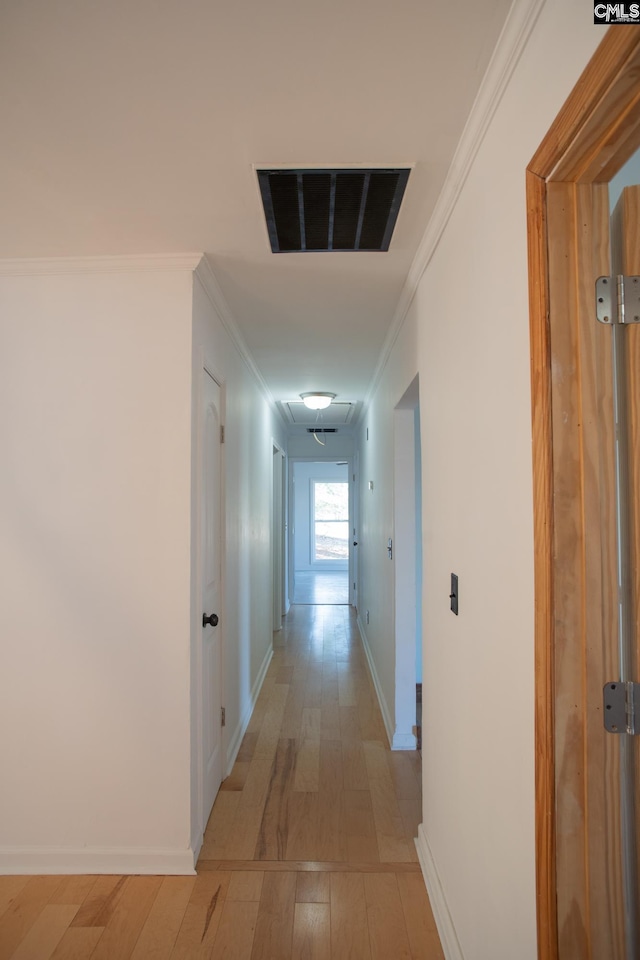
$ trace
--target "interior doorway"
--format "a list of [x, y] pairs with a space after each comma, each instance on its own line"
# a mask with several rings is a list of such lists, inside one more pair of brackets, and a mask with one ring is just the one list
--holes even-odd
[[421, 451], [418, 376], [416, 376], [396, 407], [394, 414], [394, 537], [391, 548], [395, 555], [395, 638], [396, 658], [395, 681], [395, 727], [392, 744], [394, 750], [415, 750], [421, 737], [422, 685], [422, 512]]
[[299, 604], [349, 604], [349, 590], [351, 503], [348, 461], [293, 461], [291, 473], [290, 574], [292, 580], [291, 589], [292, 602]]
[[602, 314], [595, 280], [602, 276], [617, 291], [619, 275], [640, 275], [640, 191], [631, 187], [613, 224], [617, 238], [610, 251], [609, 183], [640, 145], [639, 102], [640, 38], [637, 31], [610, 29], [531, 162], [527, 174], [533, 403], [536, 608], [536, 806], [539, 957], [543, 960], [581, 960], [605, 955], [610, 960], [635, 960], [640, 951], [640, 922], [637, 891], [640, 739], [633, 735], [633, 718], [623, 701], [621, 719], [607, 722], [607, 687], [621, 687], [623, 694], [639, 680], [639, 611], [640, 502], [639, 495], [640, 325], [625, 322], [614, 301], [612, 310]]
[[272, 615], [273, 622], [272, 627], [274, 632], [282, 629], [282, 619], [287, 611], [286, 580], [285, 572], [286, 560], [286, 514], [285, 499], [286, 495], [285, 468], [286, 461], [284, 451], [274, 442], [272, 447], [273, 457], [272, 484]]

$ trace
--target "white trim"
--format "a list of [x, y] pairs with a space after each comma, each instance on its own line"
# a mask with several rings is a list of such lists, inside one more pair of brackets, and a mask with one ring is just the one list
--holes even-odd
[[201, 261], [204, 254], [197, 252], [172, 254], [78, 257], [34, 258], [10, 259], [0, 260], [0, 276], [39, 276], [89, 274], [105, 274], [156, 271], [184, 271], [193, 272]]
[[390, 746], [393, 741], [393, 724], [390, 712], [384, 696], [367, 638], [364, 629], [360, 615], [358, 612], [357, 622], [363, 647], [378, 700]]
[[484, 76], [448, 171], [445, 181], [407, 276], [373, 376], [366, 392], [363, 408], [359, 415], [359, 421], [371, 401], [415, 295], [422, 276], [432, 258], [458, 200], [478, 151], [542, 8], [546, 0], [514, 0]]
[[195, 875], [193, 849], [153, 848], [137, 847], [117, 848], [89, 847], [83, 848], [45, 847], [1, 847], [0, 852], [0, 875], [55, 874], [63, 875], [78, 874], [134, 874], [157, 875]]
[[286, 423], [284, 415], [277, 405], [272, 394], [254, 360], [221, 289], [210, 262], [206, 256], [202, 256], [194, 271], [210, 301], [219, 319], [232, 341], [239, 354], [253, 375], [268, 402], [278, 414], [282, 421]]
[[249, 703], [246, 708], [232, 739], [230, 741], [227, 753], [227, 769], [225, 777], [230, 775], [255, 706], [269, 666], [273, 656], [273, 647], [270, 646], [263, 661], [251, 691]]
[[417, 748], [417, 737], [413, 734], [401, 734], [396, 731], [393, 736], [391, 746], [392, 751], [411, 750], [415, 751]]
[[447, 903], [435, 862], [424, 831], [424, 825], [420, 824], [418, 828], [418, 836], [415, 842], [419, 860], [445, 958], [445, 960], [464, 960], [464, 956]]

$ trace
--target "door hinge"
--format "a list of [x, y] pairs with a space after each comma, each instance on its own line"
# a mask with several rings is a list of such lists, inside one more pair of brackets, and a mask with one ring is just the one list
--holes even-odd
[[632, 735], [640, 735], [640, 682], [608, 682], [603, 689], [604, 707], [604, 725], [606, 730], [611, 733], [626, 733]]
[[604, 324], [625, 324], [640, 323], [640, 276], [628, 276], [618, 275], [599, 277], [596, 281], [596, 316], [598, 321]]
[[226, 722], [226, 710], [223, 706], [221, 709], [221, 726], [225, 728]]
[[220, 425], [220, 443], [224, 445], [225, 439], [225, 429], [224, 425]]

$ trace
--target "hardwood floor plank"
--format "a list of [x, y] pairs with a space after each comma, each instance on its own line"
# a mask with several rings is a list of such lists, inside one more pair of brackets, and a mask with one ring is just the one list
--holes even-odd
[[356, 690], [353, 677], [350, 671], [344, 670], [339, 670], [338, 677], [339, 702], [340, 708], [356, 707], [357, 703]]
[[258, 807], [262, 810], [265, 804], [273, 772], [274, 760], [254, 759], [251, 764], [242, 792], [238, 809], [239, 813]]
[[235, 761], [231, 774], [221, 783], [220, 791], [242, 791], [244, 787], [250, 767], [250, 761]]
[[2, 876], [0, 879], [0, 919], [27, 884], [29, 880], [29, 876]]
[[254, 857], [259, 860], [285, 859], [288, 833], [288, 800], [291, 774], [294, 768], [296, 748], [296, 742], [292, 740], [280, 740], [278, 745], [259, 832]]
[[330, 878], [331, 936], [331, 956], [343, 960], [371, 960], [367, 912], [365, 896], [364, 879], [362, 875], [350, 873], [332, 873]]
[[320, 764], [320, 739], [305, 739], [301, 743], [296, 756], [295, 769], [293, 783], [293, 790], [301, 792], [317, 792], [319, 786]]
[[330, 903], [330, 878], [328, 873], [320, 873], [300, 872], [297, 875], [296, 888], [296, 903]]
[[421, 875], [404, 873], [396, 876], [405, 917], [405, 921], [411, 949], [413, 960], [444, 960], [444, 955], [433, 916], [427, 892]]
[[170, 960], [192, 960], [208, 957], [213, 946], [230, 882], [230, 874], [224, 871], [198, 873], [173, 950], [170, 955]]
[[264, 807], [250, 806], [243, 808], [242, 803], [238, 807], [233, 825], [226, 840], [224, 860], [246, 860], [253, 859], [256, 849], [264, 812]]
[[66, 931], [56, 949], [52, 955], [50, 960], [89, 960], [93, 953], [104, 931], [104, 927], [78, 927], [70, 926]]
[[236, 762], [250, 762], [253, 758], [255, 747], [258, 737], [258, 730], [251, 732], [247, 731], [244, 736], [238, 754], [236, 758]]
[[285, 855], [287, 860], [313, 860], [318, 858], [318, 817], [319, 797], [317, 792], [291, 792], [288, 799], [288, 822], [286, 851]]
[[0, 920], [0, 960], [9, 960], [61, 883], [61, 878], [56, 876], [46, 877], [31, 877], [23, 888], [12, 901]]
[[201, 853], [204, 858], [211, 859], [226, 857], [226, 846], [228, 838], [231, 834], [241, 796], [241, 792], [231, 791], [226, 792], [220, 791], [217, 796], [205, 831]]
[[175, 944], [195, 883], [195, 877], [165, 877], [131, 955], [131, 960], [168, 960]]
[[370, 780], [375, 780], [382, 779], [391, 783], [392, 782], [389, 760], [391, 753], [382, 741], [363, 741], [363, 746], [368, 776]]
[[126, 881], [126, 877], [114, 875], [98, 877], [88, 893], [72, 923], [72, 927], [105, 927], [111, 916]]
[[47, 904], [30, 928], [28, 932], [12, 955], [12, 960], [49, 960], [68, 928], [78, 909], [77, 905], [57, 904]]
[[264, 872], [238, 871], [231, 875], [227, 896], [227, 900], [246, 902], [260, 902], [264, 876]]
[[420, 798], [413, 799], [398, 799], [398, 806], [401, 814], [404, 827], [404, 833], [413, 857], [417, 858], [417, 852], [415, 849], [415, 840], [418, 834], [418, 827], [422, 820], [422, 807]]
[[[413, 800], [421, 798], [421, 763], [418, 751], [391, 751], [388, 758], [389, 766], [397, 797], [401, 799]], [[418, 760], [416, 765], [416, 756]]]
[[143, 927], [162, 884], [162, 877], [146, 876], [129, 876], [126, 880], [117, 903], [93, 954], [91, 960], [128, 960]]
[[321, 708], [304, 707], [302, 713], [302, 719], [300, 735], [301, 739], [306, 740], [320, 740], [321, 732]]
[[292, 683], [294, 672], [294, 665], [282, 666], [277, 670], [275, 681], [278, 684], [284, 684], [289, 685]]
[[287, 698], [289, 693], [289, 686], [285, 684], [276, 684], [273, 689], [264, 718], [261, 725], [254, 752], [254, 758], [271, 760], [275, 757], [281, 735], [281, 730]]
[[292, 872], [265, 874], [261, 900], [259, 907], [251, 956], [251, 960], [290, 960], [292, 948], [295, 900], [296, 874]]
[[347, 861], [369, 861], [373, 863], [379, 862], [380, 858], [370, 790], [362, 791], [345, 791], [345, 827], [347, 842]]
[[51, 904], [60, 904], [75, 905], [80, 907], [91, 893], [98, 877], [89, 875], [75, 875], [64, 878], [49, 902]]
[[363, 744], [361, 741], [348, 741], [342, 740], [342, 747], [344, 790], [368, 790], [370, 785], [366, 765]]
[[227, 900], [224, 904], [220, 921], [212, 951], [209, 955], [210, 960], [250, 960], [252, 951], [259, 908], [259, 903], [250, 901], [233, 901]]
[[353, 705], [345, 706], [341, 705], [339, 709], [340, 718], [340, 739], [343, 741], [352, 741], [361, 742], [361, 737], [357, 706]]
[[405, 828], [391, 781], [380, 779], [371, 782], [371, 796], [378, 847], [381, 862], [388, 861], [411, 861], [414, 855], [405, 836]]
[[331, 960], [331, 940], [330, 907], [327, 903], [297, 903], [295, 907], [292, 950], [292, 960]]
[[372, 960], [387, 960], [392, 957], [396, 960], [412, 960], [404, 913], [397, 882], [395, 875], [390, 873], [365, 875], [364, 882]]

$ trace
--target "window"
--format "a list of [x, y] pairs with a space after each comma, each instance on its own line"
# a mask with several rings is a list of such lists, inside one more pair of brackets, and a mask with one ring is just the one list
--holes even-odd
[[349, 503], [348, 482], [331, 482], [313, 481], [313, 531], [312, 562], [323, 561], [347, 561], [349, 556]]

